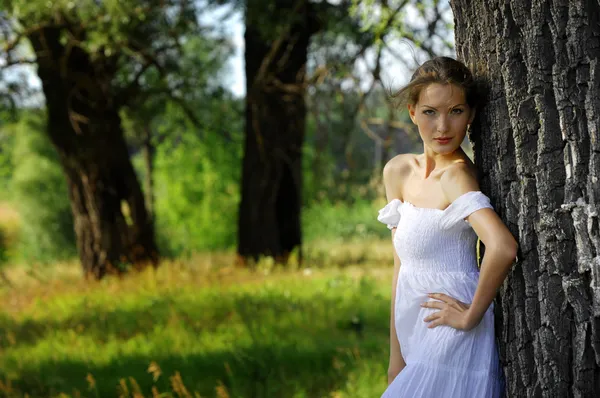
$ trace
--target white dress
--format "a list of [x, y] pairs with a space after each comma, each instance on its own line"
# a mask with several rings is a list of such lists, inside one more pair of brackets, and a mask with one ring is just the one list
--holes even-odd
[[479, 278], [476, 256], [477, 235], [465, 218], [472, 213], [483, 208], [492, 208], [489, 198], [479, 191], [472, 191], [460, 196], [445, 210], [416, 207], [410, 203], [394, 199], [379, 211], [378, 219], [390, 228], [397, 227], [393, 243], [401, 262], [396, 291], [395, 312], [395, 324], [402, 355], [407, 365], [398, 375], [383, 393], [382, 398], [494, 398], [503, 396], [504, 381], [498, 357], [494, 331], [493, 302], [486, 312], [479, 325], [470, 331], [462, 331], [444, 325], [429, 329], [423, 319], [439, 309], [423, 308], [419, 304], [433, 299], [427, 298], [427, 293], [444, 293], [466, 303], [471, 303]]

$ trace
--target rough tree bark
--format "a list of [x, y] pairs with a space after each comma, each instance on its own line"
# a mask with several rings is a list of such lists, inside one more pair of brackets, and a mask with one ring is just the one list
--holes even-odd
[[600, 5], [598, 1], [500, 0], [488, 1], [452, 0], [458, 58], [464, 60], [488, 86], [488, 102], [474, 126], [471, 137], [476, 161], [481, 172], [482, 189], [490, 195], [496, 209], [518, 239], [520, 246], [518, 260], [501, 290], [497, 309], [500, 349], [507, 380], [507, 396], [512, 397], [597, 397], [600, 392], [600, 237], [598, 219], [600, 200]]
[[[304, 137], [306, 112], [305, 93], [305, 72], [309, 39], [312, 33], [312, 15], [310, 3], [306, 0], [280, 0], [274, 1], [248, 0], [246, 10], [245, 54], [247, 86], [245, 140], [242, 183], [242, 194], [238, 222], [238, 252], [241, 257], [257, 259], [261, 255], [272, 256], [284, 262], [292, 249], [301, 245], [300, 211], [302, 188], [301, 165], [301, 150]], [[264, 12], [266, 6], [270, 10], [268, 18]]]
[[61, 28], [42, 28], [29, 36], [37, 58], [38, 70], [46, 100], [48, 115], [48, 134], [58, 153], [67, 178], [79, 253], [85, 275], [100, 279], [107, 273], [120, 273], [125, 265], [140, 267], [150, 264], [156, 265], [158, 258], [152, 225], [146, 211], [143, 194], [128, 155], [118, 111], [106, 89], [110, 84], [111, 71], [98, 72], [85, 52], [78, 47], [66, 48], [60, 42]]

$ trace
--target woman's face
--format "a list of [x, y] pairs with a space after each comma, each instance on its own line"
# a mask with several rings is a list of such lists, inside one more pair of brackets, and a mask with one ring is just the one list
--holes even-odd
[[464, 90], [460, 87], [452, 84], [446, 84], [432, 83], [421, 90], [417, 103], [408, 105], [409, 113], [412, 120], [417, 126], [421, 137], [425, 145], [435, 152], [441, 154], [450, 154], [459, 148], [466, 134], [467, 125], [471, 123], [475, 115], [475, 111], [470, 108], [466, 101]]

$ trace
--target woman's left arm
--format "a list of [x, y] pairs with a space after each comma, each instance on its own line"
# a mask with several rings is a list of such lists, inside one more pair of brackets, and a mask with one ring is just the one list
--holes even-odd
[[516, 257], [518, 245], [512, 234], [497, 214], [491, 209], [481, 209], [471, 214], [467, 219], [485, 246], [485, 253], [481, 265], [479, 280], [472, 302], [466, 314], [465, 321], [465, 330], [473, 329], [480, 321], [492, 302], [506, 277]]
[[470, 330], [478, 325], [495, 297], [499, 288], [506, 277], [516, 256], [517, 250], [517, 243], [508, 229], [496, 213], [492, 209], [486, 208], [475, 211], [467, 219], [479, 237], [486, 247], [485, 253], [482, 261], [478, 284], [471, 303], [463, 303], [455, 298], [442, 293], [432, 293], [428, 296], [434, 300], [421, 303], [423, 307], [440, 309], [424, 319], [429, 328], [445, 325], [462, 330]]
[[[494, 210], [489, 208], [483, 208], [472, 213], [466, 218], [478, 236], [485, 245], [486, 250], [482, 261], [478, 284], [471, 303], [464, 303], [445, 294], [432, 292], [429, 296], [433, 300], [422, 303], [423, 307], [440, 309], [424, 319], [430, 328], [442, 325], [447, 325], [458, 329], [469, 330], [478, 325], [491, 304], [508, 273], [517, 254], [518, 244], [509, 230]], [[479, 186], [473, 174], [466, 167], [456, 167], [442, 177], [442, 187], [450, 203], [466, 192], [479, 190]]]

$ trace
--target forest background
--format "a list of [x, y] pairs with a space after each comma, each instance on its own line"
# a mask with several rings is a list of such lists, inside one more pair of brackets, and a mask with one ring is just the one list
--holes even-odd
[[[434, 55], [454, 55], [452, 14], [448, 3], [437, 1], [314, 1], [309, 13], [302, 1], [205, 1], [81, 2], [4, 1], [0, 10], [2, 32], [0, 138], [0, 396], [206, 396], [233, 397], [372, 396], [385, 389], [389, 306], [392, 256], [388, 230], [375, 219], [385, 202], [380, 174], [386, 161], [397, 154], [423, 150], [417, 131], [390, 96], [419, 63]], [[275, 230], [269, 224], [253, 224], [250, 232], [239, 229], [248, 134], [248, 111], [255, 103], [248, 99], [258, 73], [246, 78], [246, 90], [231, 89], [232, 57], [239, 63], [241, 56], [231, 32], [251, 26], [245, 40], [245, 63], [264, 65], [287, 30], [305, 30], [305, 56], [290, 86], [263, 95], [283, 104], [292, 91], [300, 92], [302, 115], [291, 112], [290, 125], [301, 119], [299, 208], [291, 215], [300, 219], [301, 238], [282, 257], [274, 248], [240, 245], [240, 239]], [[85, 221], [75, 195], [79, 186], [74, 171], [115, 167], [103, 184], [121, 186], [116, 176], [128, 167], [107, 165], [119, 150], [122, 138], [136, 177], [123, 184], [140, 184], [146, 216], [156, 243], [142, 243], [158, 253], [147, 256], [158, 266], [131, 273], [138, 261], [127, 253], [124, 261], [109, 266], [95, 260], [116, 247], [105, 250], [100, 242], [139, 227], [135, 200], [119, 199], [114, 212], [126, 227], [99, 227], [98, 241], [86, 242]], [[106, 82], [97, 98], [90, 85], [68, 98], [69, 125], [57, 125], [57, 91], [51, 82], [77, 80], [89, 62], [95, 81]], [[261, 130], [272, 130], [272, 140], [298, 140], [297, 132], [286, 132], [275, 113], [260, 116]], [[98, 140], [78, 147], [83, 155], [60, 141], [70, 130]], [[48, 61], [39, 46], [47, 45], [54, 31], [62, 54]], [[89, 110], [104, 102], [117, 104], [100, 116]], [[294, 60], [284, 52], [275, 56], [281, 65]], [[106, 197], [87, 202], [106, 210]], [[65, 73], [49, 78], [46, 71], [64, 67]], [[293, 16], [311, 14], [306, 27]], [[72, 104], [82, 96], [95, 105]], [[115, 117], [119, 122], [107, 128], [105, 118]], [[463, 148], [473, 156], [467, 140]], [[93, 181], [90, 172], [81, 181]], [[260, 195], [248, 199], [260, 203]]]

